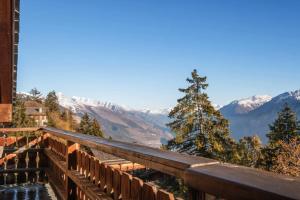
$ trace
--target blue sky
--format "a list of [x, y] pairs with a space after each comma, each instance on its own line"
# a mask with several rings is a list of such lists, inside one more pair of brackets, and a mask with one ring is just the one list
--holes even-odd
[[151, 1], [141, 0], [136, 1], [72, 0], [22, 0], [21, 5], [21, 28], [18, 73], [18, 91], [28, 91], [35, 86], [44, 93], [54, 89], [70, 96], [83, 96], [130, 106], [137, 108], [164, 108], [173, 106], [181, 95], [177, 89], [186, 86], [185, 79], [195, 67], [200, 74], [208, 76], [209, 88], [207, 92], [213, 102], [222, 105], [232, 100], [259, 94], [276, 95], [285, 91], [300, 89], [300, 0], [259, 0], [209, 1], [155, 0]]

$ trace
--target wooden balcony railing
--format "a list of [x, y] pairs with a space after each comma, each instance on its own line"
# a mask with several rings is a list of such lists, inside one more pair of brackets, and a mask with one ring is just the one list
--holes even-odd
[[[283, 176], [255, 169], [227, 164], [205, 158], [186, 155], [143, 146], [135, 144], [109, 140], [97, 137], [51, 128], [43, 128], [35, 130], [28, 129], [29, 133], [22, 136], [14, 136], [15, 132], [21, 130], [0, 129], [0, 132], [4, 132], [9, 136], [5, 140], [6, 152], [0, 160], [1, 169], [0, 174], [0, 179], [5, 177], [5, 182], [0, 180], [0, 184], [6, 184], [23, 181], [49, 181], [60, 199], [119, 199], [168, 200], [175, 199], [174, 195], [142, 180], [130, 174], [129, 171], [134, 169], [149, 168], [180, 178], [189, 188], [189, 199], [300, 199], [300, 179], [291, 177]], [[104, 161], [81, 150], [88, 147], [92, 150], [100, 151], [115, 156], [119, 159]], [[11, 147], [18, 141], [24, 145], [8, 149], [9, 143]], [[16, 157], [23, 158], [25, 164], [21, 165], [14, 162], [20, 163]]]

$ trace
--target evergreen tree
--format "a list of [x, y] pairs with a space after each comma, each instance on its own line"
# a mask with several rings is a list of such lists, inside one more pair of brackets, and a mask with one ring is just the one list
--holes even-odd
[[70, 110], [68, 110], [67, 113], [67, 122], [68, 122], [70, 126], [70, 130], [75, 130], [77, 126], [77, 122], [74, 120], [72, 111]]
[[42, 96], [41, 92], [36, 89], [38, 88], [34, 88], [32, 89], [31, 89], [29, 93], [31, 94], [30, 100], [36, 101], [41, 103], [42, 101], [41, 95]]
[[262, 158], [262, 154], [261, 149], [262, 151], [262, 145], [261, 141], [259, 137], [255, 135], [256, 136], [252, 136], [244, 137], [241, 139], [240, 139], [238, 144], [237, 145], [237, 151], [239, 155], [239, 161], [236, 163], [238, 164], [250, 167], [258, 167]]
[[91, 120], [89, 116], [86, 112], [82, 117], [78, 128], [77, 131], [84, 134], [94, 135], [95, 136], [104, 137], [104, 135], [103, 133], [100, 125], [96, 119]]
[[59, 105], [58, 98], [55, 92], [56, 91], [52, 91], [50, 92], [49, 92], [45, 100], [45, 105], [48, 109], [49, 112], [57, 112], [61, 111], [59, 109]]
[[90, 124], [91, 124], [89, 115], [86, 112], [82, 117], [78, 128], [77, 131], [84, 134], [89, 134], [90, 132]]
[[100, 125], [96, 119], [93, 119], [92, 124], [91, 122], [91, 127], [90, 134], [96, 136], [103, 137], [101, 138], [105, 137], [103, 135], [103, 133], [101, 129]]
[[61, 114], [60, 116], [62, 120], [67, 121], [69, 116], [68, 115], [68, 111], [65, 109], [64, 109]]
[[12, 121], [13, 127], [32, 127], [36, 125], [35, 121], [33, 119], [26, 115], [26, 109], [24, 105], [24, 103], [17, 95], [15, 106], [14, 104], [13, 111], [13, 117]]
[[[278, 156], [282, 154], [285, 150], [284, 151], [284, 147], [283, 143], [288, 145], [291, 141], [295, 139], [298, 140], [300, 139], [300, 126], [295, 112], [293, 112], [291, 108], [286, 104], [285, 104], [283, 109], [278, 113], [278, 117], [270, 127], [270, 133], [266, 135], [269, 139], [269, 142], [267, 146], [263, 149], [264, 160], [263, 165], [266, 170], [271, 170], [275, 168], [278, 164], [279, 163], [275, 160], [278, 160]], [[289, 161], [288, 157], [287, 159], [287, 163]]]
[[298, 120], [297, 122], [297, 117], [295, 112], [290, 108], [288, 104], [285, 104], [284, 107], [281, 112], [278, 113], [278, 117], [273, 124], [269, 126], [270, 128], [270, 133], [266, 135], [269, 139], [269, 144], [274, 144], [281, 140], [282, 141], [286, 143], [288, 143], [291, 139], [300, 137], [300, 125]]
[[177, 100], [177, 105], [173, 108], [169, 114], [169, 117], [173, 120], [171, 123], [167, 124], [176, 135], [174, 139], [168, 142], [166, 148], [175, 151], [218, 159], [225, 161], [230, 160], [232, 155], [232, 145], [234, 145], [234, 141], [229, 136], [228, 122], [212, 105], [207, 95], [204, 91], [209, 86], [206, 82], [206, 77], [200, 77], [195, 69], [191, 74], [192, 78], [186, 78], [189, 85], [186, 89], [179, 89], [184, 95], [182, 98]]
[[278, 145], [281, 150], [276, 157], [273, 158], [273, 164], [271, 168], [271, 171], [282, 174], [294, 176], [300, 176], [300, 138], [293, 138], [287, 143], [280, 141], [279, 140]]
[[47, 115], [47, 126], [50, 127], [59, 128], [61, 127], [57, 126], [57, 124], [54, 118], [55, 118], [54, 115], [52, 115], [48, 110]]

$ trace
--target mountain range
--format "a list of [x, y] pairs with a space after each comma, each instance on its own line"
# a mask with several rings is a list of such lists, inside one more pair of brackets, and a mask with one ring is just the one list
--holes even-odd
[[63, 107], [70, 109], [76, 116], [81, 117], [84, 113], [88, 113], [92, 117], [97, 119], [100, 123], [104, 131], [106, 137], [111, 137], [115, 140], [118, 140], [142, 144], [154, 147], [158, 147], [170, 140], [173, 136], [165, 124], [169, 121], [167, 115], [168, 109], [155, 111], [146, 110], [136, 110], [114, 104], [81, 97], [67, 97], [61, 93], [57, 93], [59, 104]]
[[[68, 97], [61, 93], [57, 93], [58, 98], [61, 106], [72, 110], [79, 121], [82, 114], [87, 113], [100, 122], [107, 137], [111, 136], [113, 139], [143, 144], [150, 146], [157, 147], [174, 137], [166, 125], [169, 122], [168, 113], [171, 109], [167, 109], [152, 111], [147, 109], [143, 110], [137, 110], [111, 103], [80, 97]], [[230, 129], [234, 138], [238, 140], [244, 136], [257, 135], [262, 139], [263, 143], [267, 142], [266, 134], [268, 133], [270, 124], [274, 121], [277, 116], [277, 113], [281, 110], [285, 103], [288, 103], [300, 119], [300, 90], [292, 92], [286, 92], [274, 97], [267, 95], [258, 95], [234, 101], [222, 107], [215, 106], [224, 116], [230, 123]]]
[[238, 139], [244, 136], [248, 136], [256, 134], [261, 138], [263, 143], [267, 142], [266, 134], [269, 132], [269, 125], [274, 122], [277, 117], [278, 112], [281, 110], [286, 103], [297, 113], [298, 119], [300, 119], [300, 90], [290, 92], [286, 92], [272, 98], [272, 97], [267, 95], [255, 96], [248, 98], [234, 101], [227, 105], [222, 107], [220, 110], [224, 117], [229, 120], [230, 124], [230, 129], [234, 138]]

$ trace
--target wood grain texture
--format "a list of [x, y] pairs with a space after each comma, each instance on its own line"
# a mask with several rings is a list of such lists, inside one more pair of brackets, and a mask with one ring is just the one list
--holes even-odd
[[77, 156], [77, 171], [81, 173], [82, 167], [82, 159], [81, 152], [79, 150], [76, 152]]
[[100, 165], [99, 160], [95, 160], [95, 184], [98, 186], [100, 182]]
[[9, 122], [13, 121], [12, 120], [12, 104], [0, 104], [0, 123]]
[[90, 160], [90, 181], [93, 182], [94, 182], [95, 172], [95, 161], [94, 157], [91, 157]]
[[113, 172], [114, 172], [112, 167], [108, 166], [106, 168], [105, 174], [106, 188], [106, 192], [108, 196], [112, 196], [111, 195], [113, 191]]
[[[48, 157], [50, 162], [52, 163], [68, 177], [79, 187], [81, 192], [83, 195], [81, 196], [86, 196], [86, 198], [98, 200], [112, 200], [112, 198], [108, 196], [104, 193], [94, 184], [92, 184], [90, 180], [83, 175], [81, 175], [78, 171], [74, 170], [67, 170], [67, 166], [66, 162], [62, 160], [59, 156], [54, 154], [51, 150], [45, 149], [44, 154]], [[52, 176], [52, 180], [55, 180], [55, 177]]]
[[121, 180], [122, 172], [120, 170], [116, 169], [114, 169], [113, 174], [113, 183], [114, 199], [116, 200], [120, 199], [121, 195]]
[[106, 165], [102, 163], [100, 165], [100, 187], [101, 191], [105, 191], [106, 187], [106, 174], [105, 176], [106, 170]]
[[220, 162], [210, 159], [201, 157], [191, 156], [173, 152], [167, 151], [135, 144], [109, 140], [93, 136], [56, 129], [47, 127], [42, 129], [41, 130], [54, 135], [89, 147], [107, 153], [123, 158], [132, 162], [141, 164], [146, 167], [158, 170], [168, 174], [173, 175], [177, 177], [183, 177], [185, 169], [192, 167], [211, 165], [219, 163]]
[[[183, 179], [185, 183], [191, 188], [198, 191], [202, 199], [204, 192], [223, 198], [234, 199], [300, 199], [300, 195], [299, 191], [300, 185], [300, 178], [289, 177], [250, 168], [225, 164], [221, 164], [214, 160], [198, 157], [190, 156], [172, 152], [168, 152], [152, 148], [134, 144], [108, 140], [92, 136], [60, 130], [52, 128], [44, 128], [40, 130], [53, 136], [59, 137], [97, 150], [106, 152], [135, 163], [139, 163], [145, 166]], [[110, 188], [105, 191], [111, 191], [112, 179], [107, 171], [106, 166], [101, 164], [100, 167], [100, 187], [104, 192], [106, 187]], [[146, 183], [142, 187], [142, 196], [152, 199], [156, 199], [156, 191]], [[122, 184], [121, 191], [123, 197]], [[111, 185], [107, 186], [108, 182]], [[129, 190], [132, 190], [131, 185]]]
[[[12, 80], [13, 65], [12, 60], [13, 62], [13, 6], [13, 1], [1, 0], [0, 3], [0, 59], [0, 104], [12, 104], [13, 78]], [[10, 119], [8, 116], [5, 118]]]
[[134, 177], [132, 178], [131, 187], [131, 199], [134, 200], [142, 200], [142, 193], [143, 181], [140, 179], [136, 177]]
[[184, 179], [189, 186], [200, 189], [210, 194], [230, 199], [300, 199], [300, 179], [295, 177], [289, 177], [251, 168], [227, 164], [221, 164], [217, 165], [193, 168], [187, 170]]
[[127, 200], [129, 200], [131, 195], [131, 184], [132, 176], [129, 174], [125, 172], [122, 173], [121, 182], [121, 187], [122, 185], [121, 189], [122, 199]]
[[156, 190], [153, 186], [148, 183], [144, 183], [143, 185], [142, 192], [142, 197], [143, 199], [152, 200], [156, 200]]

